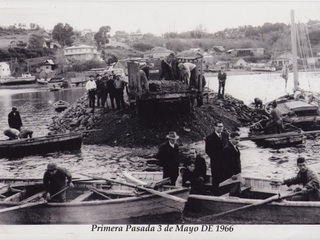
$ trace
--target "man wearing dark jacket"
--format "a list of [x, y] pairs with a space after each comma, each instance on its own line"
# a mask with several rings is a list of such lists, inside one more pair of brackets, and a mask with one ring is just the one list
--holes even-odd
[[[239, 176], [235, 176], [241, 173], [241, 169], [240, 152], [237, 146], [240, 140], [240, 138], [239, 133], [233, 131], [230, 135], [230, 139], [228, 143], [223, 149], [221, 153], [222, 172], [221, 177], [221, 182], [226, 180], [230, 178], [232, 178], [232, 180], [236, 180]], [[228, 190], [230, 196], [239, 196], [241, 192], [240, 186], [240, 182], [238, 182], [228, 185], [227, 184], [226, 190]]]
[[177, 132], [169, 132], [169, 133], [166, 137], [169, 141], [159, 147], [158, 154], [157, 152], [156, 158], [159, 159], [160, 164], [163, 168], [163, 178], [165, 178], [170, 177], [171, 183], [171, 185], [175, 185], [177, 178], [179, 174], [179, 151], [178, 144], [176, 143], [179, 138], [179, 136], [175, 133]]
[[66, 191], [62, 191], [61, 193], [57, 195], [52, 198], [50, 197], [62, 190], [68, 186], [73, 186], [72, 182], [72, 175], [65, 168], [59, 167], [54, 163], [49, 163], [47, 167], [47, 169], [44, 175], [43, 180], [44, 187], [46, 191], [46, 199], [50, 201], [51, 202], [65, 202], [66, 200]]
[[22, 122], [19, 111], [18, 112], [16, 107], [12, 107], [12, 111], [8, 114], [8, 123], [10, 128], [13, 128], [19, 130], [17, 131], [21, 131], [22, 123]]
[[219, 191], [218, 187], [220, 182], [221, 182], [221, 161], [220, 157], [222, 150], [224, 147], [228, 142], [228, 134], [225, 132], [223, 132], [224, 127], [223, 122], [219, 121], [217, 122], [216, 122], [214, 127], [215, 131], [210, 135], [206, 137], [205, 142], [205, 150], [207, 154], [210, 158], [211, 173], [212, 179], [212, 193], [215, 195], [219, 195]]
[[224, 70], [224, 67], [222, 67], [218, 74], [219, 87], [218, 90], [218, 98], [220, 99], [224, 99], [225, 88], [225, 84], [226, 82], [227, 76]]
[[297, 165], [299, 169], [299, 170], [298, 174], [294, 177], [289, 179], [284, 180], [283, 183], [289, 186], [296, 184], [302, 184], [303, 188], [302, 189], [298, 187], [294, 190], [297, 191], [301, 191], [301, 194], [292, 197], [291, 200], [294, 201], [320, 201], [320, 193], [319, 180], [317, 174], [308, 168], [307, 165], [305, 158], [301, 157], [300, 156], [297, 160]]

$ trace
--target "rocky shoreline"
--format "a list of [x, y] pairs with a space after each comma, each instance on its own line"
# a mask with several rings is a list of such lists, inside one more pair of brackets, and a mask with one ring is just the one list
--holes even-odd
[[84, 134], [84, 144], [104, 144], [112, 146], [133, 147], [153, 147], [158, 145], [165, 141], [165, 137], [169, 131], [176, 131], [180, 138], [181, 144], [188, 144], [202, 140], [213, 131], [213, 124], [218, 120], [223, 121], [227, 131], [231, 131], [239, 127], [247, 126], [261, 119], [263, 116], [247, 106], [241, 101], [227, 94], [224, 100], [217, 99], [217, 94], [212, 91], [204, 99], [204, 104], [200, 107], [196, 107], [188, 114], [179, 114], [168, 116], [146, 117], [142, 117], [136, 114], [135, 109], [130, 107], [124, 110], [114, 111], [101, 108], [96, 108], [94, 114], [87, 105], [88, 101], [86, 94], [82, 97], [74, 104], [66, 110], [53, 118], [53, 121], [48, 128], [51, 134], [82, 131]]

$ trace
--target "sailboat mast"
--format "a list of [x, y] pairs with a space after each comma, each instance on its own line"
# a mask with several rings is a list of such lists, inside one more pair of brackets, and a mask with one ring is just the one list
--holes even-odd
[[294, 90], [298, 89], [299, 82], [298, 81], [298, 74], [297, 57], [297, 46], [296, 31], [294, 15], [294, 11], [292, 9], [291, 11], [291, 35], [292, 53], [293, 58], [292, 60], [293, 66], [294, 84]]

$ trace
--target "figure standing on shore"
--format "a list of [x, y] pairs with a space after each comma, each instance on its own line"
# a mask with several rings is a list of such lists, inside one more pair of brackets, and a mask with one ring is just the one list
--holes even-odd
[[17, 131], [21, 131], [21, 128], [23, 124], [22, 123], [21, 117], [19, 112], [16, 107], [12, 107], [12, 111], [8, 114], [8, 123], [10, 128], [13, 128], [19, 130]]
[[66, 191], [63, 191], [59, 194], [52, 198], [50, 197], [53, 195], [64, 189], [68, 186], [72, 187], [73, 186], [72, 181], [72, 176], [68, 170], [64, 168], [60, 167], [59, 167], [54, 163], [50, 163], [47, 165], [47, 169], [45, 173], [44, 172], [43, 182], [46, 193], [45, 194], [45, 198], [51, 202], [65, 202], [66, 200]]
[[121, 79], [121, 75], [119, 74], [116, 75], [116, 80], [114, 81], [115, 95], [116, 102], [117, 108], [117, 110], [123, 109], [127, 108], [126, 107], [124, 99], [124, 90], [127, 84], [124, 80]]
[[165, 178], [169, 177], [171, 181], [171, 185], [175, 185], [177, 178], [179, 174], [179, 148], [177, 142], [179, 138], [179, 136], [175, 133], [177, 132], [169, 132], [169, 134], [165, 137], [169, 140], [168, 141], [160, 146], [157, 155], [156, 153], [156, 158], [159, 159], [160, 164], [163, 168], [163, 178]]
[[97, 86], [95, 81], [94, 80], [94, 76], [92, 75], [89, 76], [89, 81], [87, 81], [86, 85], [86, 89], [88, 92], [89, 104], [89, 108], [91, 107], [94, 112], [95, 104], [95, 98]]
[[114, 111], [115, 109], [115, 97], [116, 93], [114, 85], [114, 81], [115, 81], [112, 75], [110, 75], [107, 79], [106, 81], [107, 95], [109, 95], [111, 106]]
[[[223, 149], [221, 153], [221, 159], [222, 169], [221, 182], [226, 180], [230, 178], [232, 178], [232, 180], [236, 180], [238, 177], [237, 175], [241, 173], [241, 169], [240, 152], [237, 146], [240, 140], [240, 136], [238, 132], [232, 132], [230, 135], [230, 139], [228, 143]], [[226, 186], [224, 188], [228, 191], [230, 196], [240, 196], [241, 190], [240, 186], [240, 182], [236, 182]]]
[[98, 73], [96, 82], [97, 88], [97, 107], [100, 107], [105, 108], [106, 99], [107, 95], [107, 91], [105, 83], [105, 78], [104, 80], [100, 74], [99, 75]]
[[218, 90], [218, 99], [224, 99], [225, 87], [226, 80], [227, 78], [227, 74], [225, 72], [224, 67], [221, 67], [221, 69], [218, 74], [219, 87]]
[[205, 142], [205, 150], [207, 154], [210, 158], [211, 173], [212, 179], [212, 192], [215, 196], [220, 194], [219, 189], [219, 184], [221, 181], [222, 167], [221, 158], [221, 152], [228, 142], [228, 135], [227, 133], [223, 131], [224, 127], [223, 122], [219, 121], [215, 123], [215, 124], [213, 133], [206, 137]]
[[302, 193], [295, 196], [292, 196], [291, 201], [320, 201], [320, 189], [319, 180], [317, 174], [313, 171], [308, 168], [305, 158], [301, 157], [300, 156], [297, 160], [297, 165], [299, 169], [299, 170], [298, 174], [294, 177], [289, 179], [284, 180], [282, 184], [285, 185], [290, 186], [296, 184], [302, 184], [303, 186], [302, 188], [298, 187], [294, 190], [295, 192], [300, 191]]
[[172, 62], [174, 58], [175, 58], [174, 53], [171, 53], [161, 61], [161, 67], [160, 80], [164, 80], [162, 79], [169, 80], [175, 80], [172, 67]]

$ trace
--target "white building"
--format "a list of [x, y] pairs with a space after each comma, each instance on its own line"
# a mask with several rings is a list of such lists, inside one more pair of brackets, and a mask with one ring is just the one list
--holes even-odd
[[101, 54], [98, 52], [96, 47], [95, 46], [83, 45], [80, 45], [76, 46], [67, 47], [64, 49], [64, 53], [65, 57], [69, 60], [86, 61], [94, 59], [101, 60]]
[[0, 62], [0, 77], [6, 77], [11, 76], [11, 74], [10, 65], [6, 62]]

